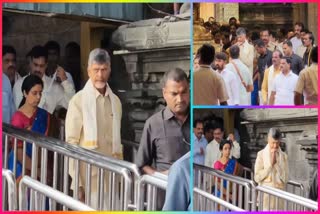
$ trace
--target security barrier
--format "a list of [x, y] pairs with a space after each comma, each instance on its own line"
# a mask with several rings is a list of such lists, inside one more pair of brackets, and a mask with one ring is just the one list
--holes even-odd
[[[33, 179], [38, 180], [43, 184], [47, 184], [54, 189], [62, 191], [67, 195], [72, 195], [77, 201], [79, 193], [79, 186], [84, 186], [85, 198], [85, 203], [94, 207], [98, 210], [129, 210], [130, 206], [135, 207], [135, 203], [132, 192], [133, 186], [133, 177], [138, 176], [139, 172], [134, 164], [105, 156], [93, 151], [87, 150], [77, 146], [71, 145], [59, 140], [47, 137], [21, 129], [19, 129], [7, 124], [3, 124], [3, 136], [5, 140], [5, 148], [3, 164], [3, 168], [8, 168], [8, 152], [13, 149], [14, 158], [13, 159], [13, 174], [16, 175], [16, 164], [18, 160], [17, 154], [18, 150], [17, 145], [20, 140], [22, 143], [23, 156], [21, 161], [22, 171], [22, 177], [29, 174]], [[28, 143], [32, 144], [32, 148], [31, 169], [26, 169], [26, 148]], [[69, 162], [73, 162], [75, 174], [73, 185], [69, 185]], [[49, 210], [61, 210], [56, 205], [55, 201], [50, 199]], [[58, 157], [63, 158], [63, 167], [59, 166], [58, 161]], [[79, 173], [84, 174], [85, 179], [80, 182]], [[30, 194], [30, 202], [32, 206], [34, 199], [34, 195]], [[48, 169], [49, 163], [48, 158], [49, 154], [52, 161], [51, 165]], [[45, 206], [45, 201], [41, 200], [42, 208]], [[92, 188], [99, 190], [93, 194]], [[91, 197], [95, 197], [96, 200], [91, 202]], [[9, 141], [14, 143], [9, 146]], [[66, 210], [65, 206], [62, 210]], [[103, 193], [108, 192], [108, 194]]]
[[270, 187], [266, 186], [258, 186], [255, 188], [259, 196], [258, 203], [258, 210], [261, 211], [261, 210], [266, 211], [283, 211], [281, 210], [288, 211], [304, 211], [309, 210], [316, 211], [318, 208], [318, 203], [314, 201], [291, 193]]
[[[139, 179], [137, 187], [137, 198], [138, 196], [137, 210], [142, 211], [146, 209], [146, 210], [151, 211], [155, 211], [157, 207], [158, 195], [157, 193], [159, 189], [164, 190], [166, 190], [167, 184], [167, 176], [163, 174], [159, 173], [155, 173], [154, 175], [144, 175]], [[147, 192], [146, 197], [145, 196], [145, 191]], [[146, 198], [146, 202], [145, 204], [145, 200]], [[146, 208], [145, 206], [146, 203]]]
[[195, 187], [194, 189], [193, 187], [194, 205], [194, 210], [197, 211], [244, 211], [246, 211], [242, 209], [215, 196]]
[[61, 204], [70, 209], [77, 211], [95, 211], [92, 208], [77, 200], [76, 200], [69, 196], [64, 194], [63, 193], [52, 188], [39, 182], [39, 181], [35, 180], [28, 176], [24, 176], [19, 183], [19, 210], [21, 211], [34, 210], [36, 211], [43, 210], [40, 203], [36, 203], [40, 200], [36, 200], [35, 207], [33, 207], [33, 203], [29, 203], [28, 196], [30, 191], [32, 195], [33, 191], [34, 192], [36, 196], [40, 198], [44, 196], [53, 200]]
[[[297, 194], [293, 194], [289, 192], [274, 188], [265, 186], [258, 186], [254, 181], [240, 177], [231, 175], [211, 168], [196, 164], [194, 164], [194, 176], [195, 174], [194, 185], [197, 190], [201, 190], [215, 196], [215, 198], [205, 197], [205, 201], [200, 198], [205, 196], [197, 194], [195, 195], [199, 198], [194, 198], [196, 206], [195, 208], [214, 211], [220, 211], [219, 206], [223, 206], [217, 202], [216, 197], [217, 197], [224, 201], [244, 210], [250, 211], [273, 210], [295, 211], [316, 210], [318, 209], [318, 203], [304, 197], [305, 194], [303, 185], [293, 181], [289, 181], [288, 184], [300, 189], [301, 195]], [[214, 205], [208, 208], [207, 201]], [[225, 195], [221, 194], [218, 196], [217, 192], [226, 193]], [[251, 177], [254, 173], [250, 173]], [[231, 208], [226, 209], [232, 210]], [[197, 211], [199, 210], [193, 209]]]
[[[17, 210], [17, 196], [16, 185], [16, 181], [13, 174], [10, 170], [2, 169], [2, 180], [3, 178], [2, 192], [4, 193], [2, 197], [2, 210], [5, 211], [6, 209], [5, 210], [6, 206], [8, 209], [6, 210], [10, 211], [14, 211]], [[7, 189], [5, 188], [8, 187]]]

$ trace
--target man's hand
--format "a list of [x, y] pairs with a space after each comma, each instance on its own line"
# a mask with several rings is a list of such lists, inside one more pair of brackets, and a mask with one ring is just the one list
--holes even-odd
[[147, 174], [152, 175], [156, 170], [150, 166], [147, 166], [147, 165], [142, 168], [143, 173]]
[[271, 153], [271, 163], [273, 167], [276, 163], [277, 162], [276, 157], [277, 151], [276, 150], [272, 150]]
[[228, 137], [230, 141], [231, 140], [233, 143], [235, 140], [234, 134], [230, 133]]
[[160, 172], [164, 174], [167, 175], [168, 175], [169, 171], [170, 170], [167, 170]]
[[84, 203], [85, 203], [85, 192], [83, 187], [79, 187], [78, 194], [78, 200], [79, 200]]
[[200, 154], [203, 155], [204, 155], [204, 150], [201, 146], [200, 148]]
[[61, 81], [62, 82], [66, 80], [67, 80], [67, 76], [65, 71], [61, 66], [57, 66], [56, 73], [56, 75]]

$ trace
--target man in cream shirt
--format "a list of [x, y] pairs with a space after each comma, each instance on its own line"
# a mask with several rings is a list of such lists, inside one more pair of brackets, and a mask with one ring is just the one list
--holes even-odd
[[240, 27], [236, 30], [237, 40], [237, 41], [236, 45], [238, 45], [240, 49], [240, 54], [239, 58], [249, 69], [251, 78], [253, 75], [253, 70], [254, 52], [254, 46], [248, 43], [246, 36], [246, 32], [244, 28]]
[[[88, 73], [89, 79], [83, 89], [76, 94], [70, 101], [66, 117], [66, 142], [72, 144], [91, 150], [96, 151], [104, 155], [120, 159], [122, 159], [123, 155], [120, 132], [122, 109], [121, 103], [119, 99], [112, 91], [107, 83], [111, 72], [110, 58], [106, 50], [96, 48], [89, 53], [88, 68]], [[86, 177], [86, 169], [85, 165], [80, 164], [80, 170], [76, 172], [74, 160], [70, 160], [69, 173], [72, 179], [71, 189], [78, 188], [79, 195], [77, 196], [83, 202], [88, 195], [84, 190], [87, 184]], [[91, 196], [89, 205], [98, 210], [98, 197], [99, 191], [97, 181], [98, 177], [97, 169], [93, 167], [91, 174]], [[107, 208], [108, 196], [108, 174], [105, 174], [104, 181], [104, 198], [102, 211]], [[76, 187], [75, 179], [79, 172], [79, 182]]]
[[265, 70], [261, 89], [262, 93], [262, 95], [263, 105], [267, 105], [269, 102], [269, 100], [271, 95], [273, 83], [275, 78], [276, 77], [281, 73], [280, 66], [280, 60], [282, 57], [282, 53], [278, 50], [277, 50], [273, 52], [272, 57], [272, 66]]
[[[38, 106], [46, 110], [52, 114], [57, 107], [62, 107], [67, 109], [69, 101], [75, 93], [74, 85], [68, 81], [65, 70], [58, 66], [57, 72], [57, 76], [62, 80], [60, 84], [54, 81], [49, 77], [45, 75], [45, 73], [47, 66], [48, 54], [45, 48], [41, 46], [35, 46], [30, 53], [31, 60], [30, 64], [31, 72], [29, 73], [37, 75], [43, 80], [44, 86], [40, 102]], [[25, 78], [25, 77], [20, 79], [16, 82], [14, 86], [13, 91], [14, 102], [17, 109], [18, 109], [23, 96], [21, 89], [22, 84]]]
[[[255, 181], [260, 185], [268, 186], [279, 189], [284, 190], [288, 181], [289, 172], [288, 165], [288, 159], [287, 155], [281, 150], [280, 146], [281, 134], [278, 129], [270, 128], [268, 135], [268, 143], [264, 149], [258, 152], [257, 157], [255, 164], [254, 177]], [[275, 197], [270, 198], [268, 194], [264, 194], [263, 201], [263, 211], [269, 211], [284, 210], [284, 202], [280, 199], [278, 203], [278, 209], [276, 206], [277, 203]], [[270, 208], [269, 205], [269, 199], [270, 201]]]

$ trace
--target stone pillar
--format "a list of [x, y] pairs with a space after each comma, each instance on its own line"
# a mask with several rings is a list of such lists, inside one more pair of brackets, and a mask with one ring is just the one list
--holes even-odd
[[307, 8], [307, 4], [295, 3], [293, 3], [292, 6], [293, 10], [292, 17], [292, 28], [296, 22], [302, 22], [307, 27], [308, 22], [307, 17], [306, 15], [308, 11]]
[[[164, 73], [170, 69], [178, 67], [189, 73], [190, 65], [190, 46], [185, 46], [183, 47], [168, 48], [133, 51], [132, 52], [124, 50], [114, 52], [114, 55], [118, 55], [122, 56], [125, 63], [126, 72], [128, 73], [130, 82], [129, 90], [125, 91], [124, 96], [122, 99], [122, 105], [126, 107], [123, 111], [123, 117], [128, 119], [124, 122], [129, 133], [133, 133], [130, 139], [126, 138], [125, 139], [137, 144], [140, 142], [145, 121], [156, 112], [165, 107], [165, 102], [162, 95], [162, 88], [161, 81]], [[128, 161], [134, 161], [137, 150], [133, 149], [131, 154], [133, 159]], [[125, 133], [127, 138], [128, 133]]]
[[210, 17], [214, 17], [216, 16], [215, 12], [215, 8], [216, 4], [215, 3], [211, 3], [205, 2], [207, 3], [201, 3], [199, 8], [200, 12], [200, 18], [203, 18], [205, 22], [208, 21], [209, 16]]
[[304, 151], [305, 151], [305, 158], [307, 159], [309, 166], [310, 164], [309, 173], [308, 171], [310, 180], [311, 182], [313, 174], [318, 168], [318, 137], [316, 132], [312, 131], [304, 131], [296, 142], [296, 143], [301, 145], [301, 150]]
[[229, 22], [229, 18], [234, 17], [239, 21], [239, 3], [218, 3], [220, 4], [216, 4], [216, 12], [217, 10], [216, 20], [221, 24], [228, 24]]
[[314, 3], [308, 3], [307, 5], [308, 9], [307, 16], [308, 25], [307, 26], [310, 32], [311, 31], [313, 34], [315, 39], [315, 43], [317, 46], [318, 42], [318, 4]]

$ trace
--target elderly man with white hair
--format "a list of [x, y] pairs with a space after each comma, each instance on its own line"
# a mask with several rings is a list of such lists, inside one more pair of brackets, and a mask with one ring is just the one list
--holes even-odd
[[[288, 159], [287, 155], [281, 150], [280, 146], [281, 134], [280, 130], [274, 128], [270, 128], [268, 135], [268, 142], [265, 148], [257, 153], [257, 158], [255, 164], [255, 170], [254, 179], [259, 185], [263, 185], [279, 189], [284, 190], [288, 181], [289, 170], [288, 167]], [[267, 194], [264, 194], [263, 201], [263, 211], [269, 211], [284, 210], [284, 205], [283, 200], [279, 200], [277, 205], [275, 197], [271, 197]]]
[[[107, 82], [110, 76], [111, 68], [110, 58], [107, 51], [98, 48], [91, 51], [89, 57], [87, 70], [89, 79], [83, 89], [76, 94], [70, 101], [66, 119], [66, 141], [71, 144], [77, 145], [87, 149], [95, 151], [107, 156], [111, 156], [118, 159], [123, 159], [123, 152], [121, 142], [120, 130], [122, 113], [122, 106], [120, 100], [112, 91]], [[86, 170], [84, 165], [80, 164], [79, 185], [75, 188], [75, 179], [79, 172], [75, 172], [75, 165], [74, 160], [70, 160], [69, 172], [72, 178], [71, 189], [78, 188], [79, 198], [82, 202], [89, 194], [85, 192], [86, 178]], [[97, 169], [92, 167], [91, 176], [91, 202], [89, 205], [98, 210], [98, 197], [99, 191], [97, 183], [98, 177]], [[104, 193], [103, 209], [107, 209], [108, 193], [107, 176], [105, 176], [103, 193]]]
[[253, 70], [254, 52], [254, 46], [250, 44], [249, 43], [246, 36], [246, 31], [244, 28], [240, 27], [236, 30], [237, 40], [236, 46], [237, 45], [238, 45], [240, 49], [240, 53], [239, 58], [249, 69], [251, 78], [253, 75]]

